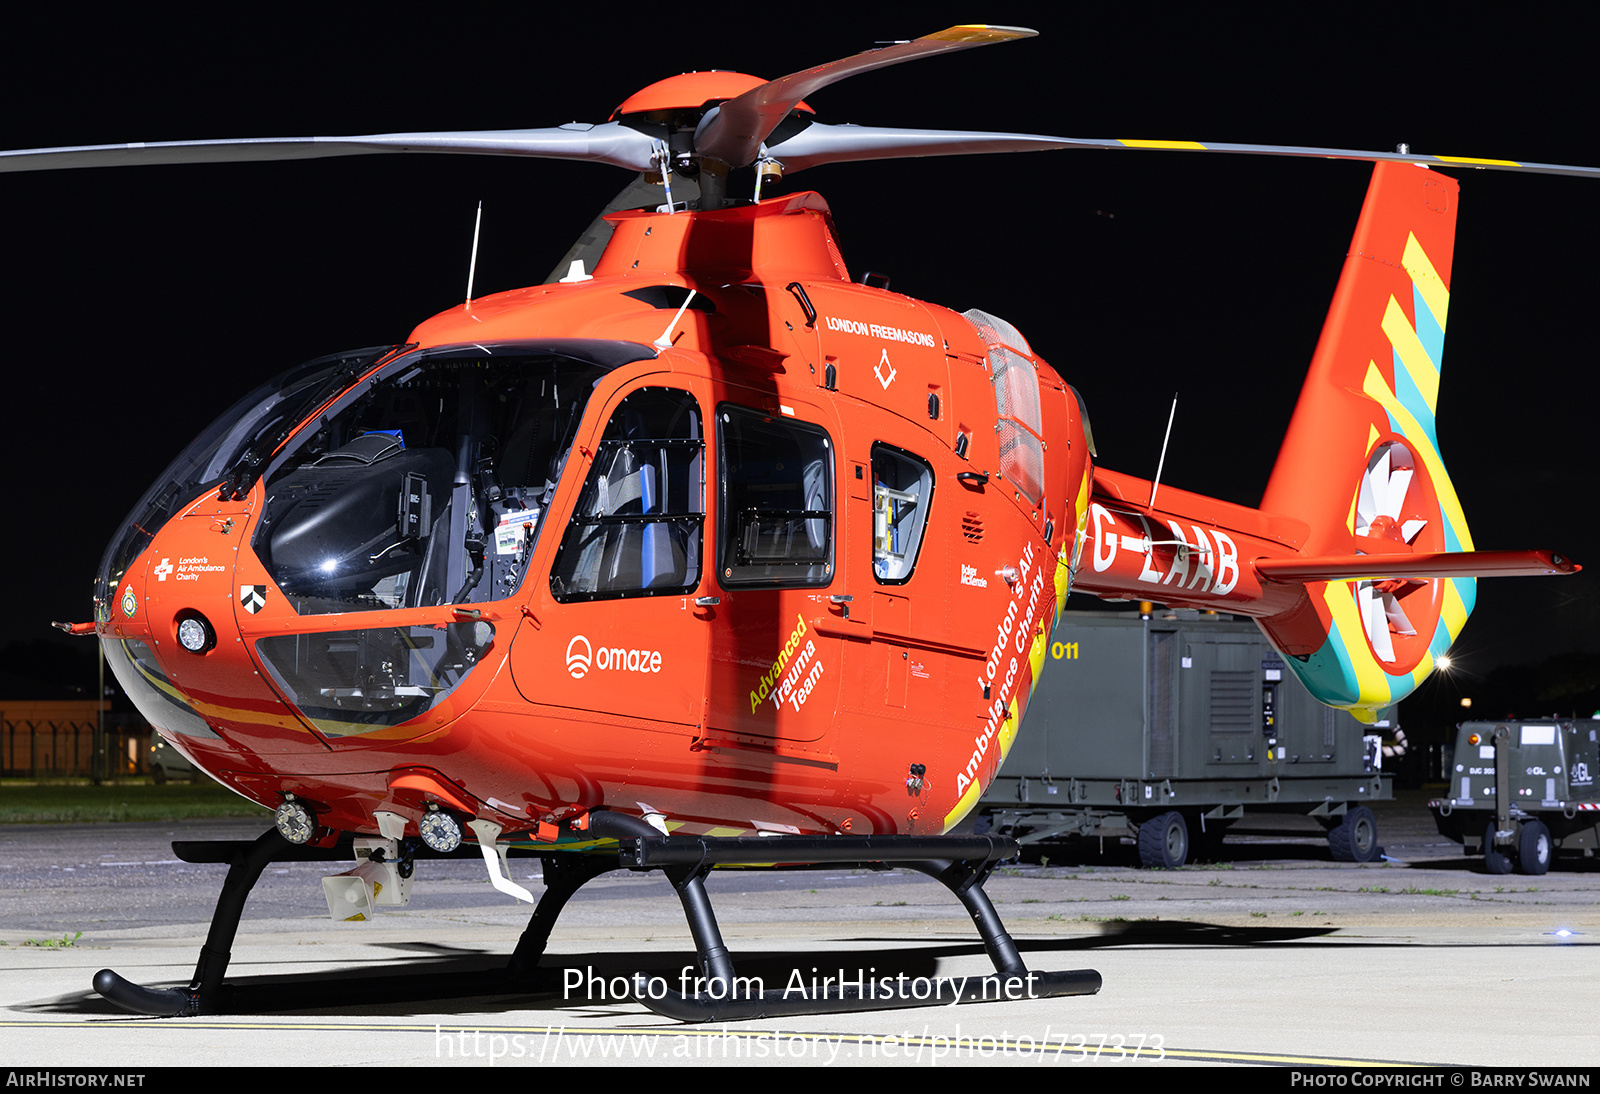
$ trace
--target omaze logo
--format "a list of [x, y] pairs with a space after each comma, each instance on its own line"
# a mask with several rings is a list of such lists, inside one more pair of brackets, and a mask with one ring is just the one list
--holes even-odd
[[651, 674], [661, 672], [662, 656], [659, 651], [618, 647], [604, 647], [594, 650], [586, 636], [578, 635], [569, 642], [566, 655], [566, 663], [569, 673], [576, 679], [582, 679], [592, 667], [597, 671], [621, 671]]
[[573, 638], [569, 643], [566, 654], [566, 663], [569, 673], [576, 679], [582, 679], [589, 671], [592, 659], [592, 648], [586, 637], [579, 635]]

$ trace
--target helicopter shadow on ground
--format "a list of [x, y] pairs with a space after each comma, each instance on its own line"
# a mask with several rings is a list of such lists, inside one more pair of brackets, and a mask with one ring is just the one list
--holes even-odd
[[[659, 978], [673, 991], [693, 984], [695, 957], [692, 952], [601, 952], [545, 956], [537, 969], [514, 982], [506, 972], [506, 955], [424, 943], [396, 943], [381, 947], [403, 952], [393, 963], [358, 968], [230, 977], [210, 1015], [335, 1014], [347, 1017], [406, 1015], [422, 1009], [429, 1013], [504, 1013], [632, 1004], [632, 999], [620, 995], [635, 972]], [[900, 939], [860, 938], [845, 941], [879, 947], [734, 952], [736, 976], [760, 980], [765, 989], [779, 991], [827, 976], [928, 978], [951, 975], [941, 961], [984, 956], [978, 942], [914, 947], [892, 945]], [[1060, 962], [1039, 960], [1043, 955], [1090, 951], [1118, 946], [1249, 946], [1291, 943], [1330, 933], [1332, 928], [1229, 927], [1179, 921], [1106, 923], [1098, 935], [1017, 941], [1029, 967], [1041, 972]], [[91, 991], [69, 993], [16, 1008], [33, 1013], [135, 1018]]]
[[[1041, 842], [1024, 845], [1020, 858], [1024, 862], [1058, 867], [1076, 866], [1140, 867], [1137, 846], [1130, 841], [1126, 843], [1106, 841], [1103, 850], [1093, 838], [1058, 842]], [[1278, 861], [1333, 863], [1326, 841], [1308, 838], [1302, 843], [1270, 842], [1226, 843], [1217, 848], [1196, 848], [1188, 861], [1190, 865], [1221, 865]]]
[[[546, 956], [534, 970], [515, 980], [507, 974], [507, 955], [417, 942], [382, 947], [409, 953], [388, 964], [295, 973], [230, 976], [209, 1015], [334, 1014], [347, 1017], [453, 1013], [504, 1013], [632, 1004], [625, 992], [634, 972], [659, 978], [676, 991], [687, 974], [692, 987], [696, 961], [693, 952], [598, 952]], [[858, 950], [823, 950], [803, 953], [755, 952], [734, 954], [736, 976], [760, 978], [767, 987], [780, 989], [797, 971], [809, 986], [813, 966], [835, 976], [838, 969], [862, 966], [867, 955]], [[983, 952], [976, 945], [875, 952], [871, 964], [913, 977], [937, 976], [940, 957]], [[71, 993], [18, 1008], [39, 1013], [135, 1018], [92, 991]]]
[[[1023, 953], [1047, 951], [1088, 951], [1133, 946], [1172, 949], [1233, 948], [1268, 946], [1277, 949], [1309, 948], [1320, 944], [1318, 940], [1337, 934], [1340, 928], [1331, 925], [1307, 927], [1232, 926], [1180, 920], [1114, 920], [1103, 923], [1100, 936], [1069, 939], [1019, 942], [1019, 948]], [[1440, 948], [1442, 944], [1432, 941], [1424, 943], [1404, 938], [1355, 937], [1338, 939], [1339, 948], [1378, 949]], [[1444, 943], [1442, 948], [1504, 948], [1503, 940]], [[1562, 946], [1600, 947], [1600, 942], [1575, 942], [1569, 939]], [[1547, 942], [1537, 941], [1525, 945], [1546, 946]]]

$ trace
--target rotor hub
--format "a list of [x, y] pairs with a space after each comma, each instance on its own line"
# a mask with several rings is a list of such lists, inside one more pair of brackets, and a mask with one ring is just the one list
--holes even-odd
[[[712, 70], [680, 74], [652, 83], [629, 96], [612, 114], [610, 120], [617, 120], [625, 116], [642, 114], [696, 112], [738, 96], [767, 83], [760, 78], [737, 72]], [[802, 101], [794, 108], [811, 114], [816, 112]]]

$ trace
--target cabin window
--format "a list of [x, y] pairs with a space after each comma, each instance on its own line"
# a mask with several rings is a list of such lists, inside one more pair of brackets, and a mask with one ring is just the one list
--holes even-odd
[[900, 584], [908, 581], [914, 569], [922, 540], [933, 487], [933, 474], [930, 464], [910, 453], [879, 443], [870, 450], [873, 484], [873, 525], [872, 546], [874, 575], [881, 584]]
[[963, 313], [986, 343], [991, 377], [999, 418], [996, 429], [999, 446], [999, 470], [1033, 505], [1039, 505], [1044, 495], [1043, 432], [1038, 368], [1030, 346], [1015, 327], [999, 318], [976, 309]]
[[686, 593], [700, 585], [701, 536], [704, 508], [704, 447], [700, 410], [692, 394], [676, 389], [646, 387], [624, 398], [606, 426], [575, 514], [569, 522], [551, 576], [552, 593], [562, 602], [632, 596]]
[[719, 456], [721, 473], [719, 575], [723, 586], [821, 586], [831, 582], [834, 517], [833, 454], [828, 433], [814, 425], [726, 404], [719, 409]]

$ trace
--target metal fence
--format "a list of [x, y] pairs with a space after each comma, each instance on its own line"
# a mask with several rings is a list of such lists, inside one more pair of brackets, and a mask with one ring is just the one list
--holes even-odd
[[147, 774], [151, 728], [136, 715], [106, 714], [102, 767], [97, 762], [97, 725], [94, 720], [0, 719], [0, 776], [28, 778], [70, 777], [119, 777]]

